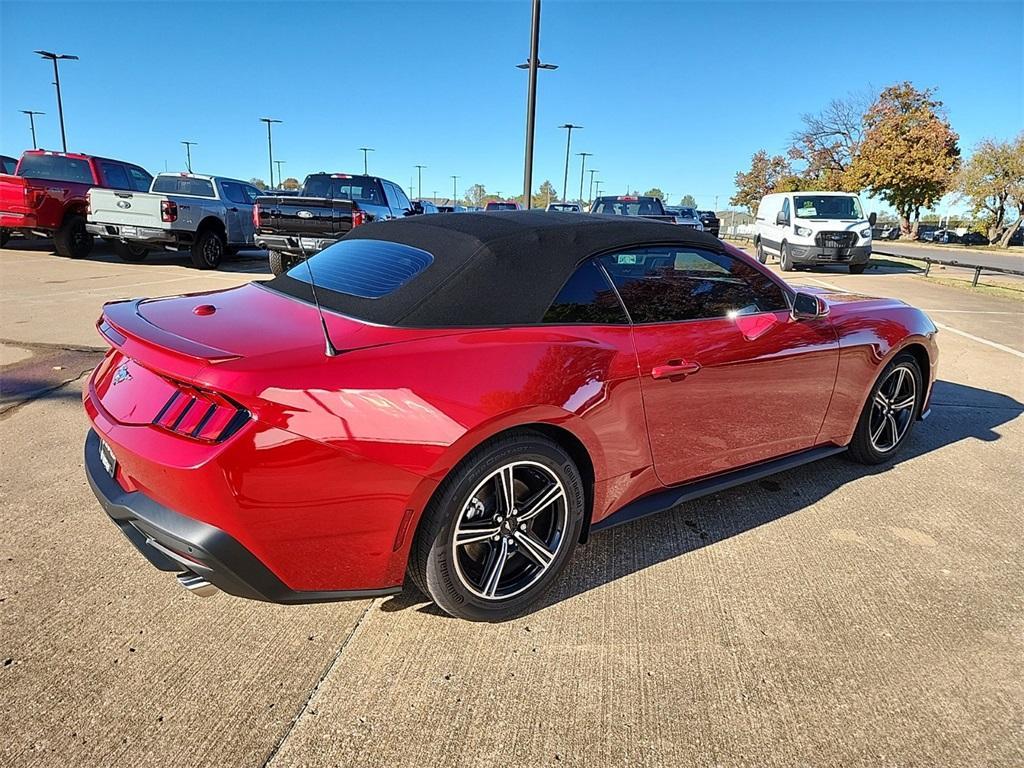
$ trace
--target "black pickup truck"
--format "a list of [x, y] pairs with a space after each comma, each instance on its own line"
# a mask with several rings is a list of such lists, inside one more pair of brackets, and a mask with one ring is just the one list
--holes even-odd
[[671, 223], [675, 223], [675, 217], [666, 211], [660, 198], [645, 196], [623, 195], [625, 196], [603, 196], [595, 198], [594, 202], [591, 208], [591, 213], [598, 214], [630, 216], [637, 216]]
[[699, 217], [704, 227], [704, 231], [708, 232], [718, 238], [720, 231], [720, 220], [714, 211], [697, 211]]
[[326, 172], [308, 175], [298, 196], [265, 195], [257, 198], [253, 210], [256, 247], [268, 249], [270, 268], [275, 275], [281, 274], [302, 260], [336, 242], [353, 228], [367, 222], [413, 215], [417, 212], [399, 185], [378, 177]]

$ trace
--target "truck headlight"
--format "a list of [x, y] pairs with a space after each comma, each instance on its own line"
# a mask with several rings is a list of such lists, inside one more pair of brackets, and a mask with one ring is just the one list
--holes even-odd
[[859, 234], [862, 238], [869, 239], [872, 234], [871, 228], [862, 229]]
[[794, 228], [795, 233], [797, 236], [808, 237], [812, 236], [812, 229], [808, 228], [797, 225]]

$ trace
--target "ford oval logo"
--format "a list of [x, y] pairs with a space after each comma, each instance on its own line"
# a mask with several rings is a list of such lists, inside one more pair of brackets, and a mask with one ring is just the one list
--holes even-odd
[[309, 219], [313, 218], [313, 213], [305, 210], [297, 211], [297, 217], [304, 219]]
[[116, 370], [112, 380], [112, 385], [116, 385], [133, 378], [128, 368], [127, 364], [124, 364]]
[[117, 203], [118, 208], [127, 209], [131, 207], [131, 203], [125, 200], [119, 200]]

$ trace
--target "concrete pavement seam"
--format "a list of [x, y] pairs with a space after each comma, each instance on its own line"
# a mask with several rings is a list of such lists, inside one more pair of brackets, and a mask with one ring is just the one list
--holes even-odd
[[4, 421], [23, 407], [58, 390], [59, 390], [81, 379], [91, 373], [95, 368], [91, 366], [74, 377], [73, 377], [47, 388], [33, 392], [27, 398], [7, 404], [0, 408], [0, 422]]

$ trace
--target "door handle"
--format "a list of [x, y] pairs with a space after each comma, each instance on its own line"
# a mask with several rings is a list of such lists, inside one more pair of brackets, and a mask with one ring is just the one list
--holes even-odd
[[700, 364], [696, 362], [681, 360], [670, 360], [668, 363], [654, 367], [651, 372], [651, 376], [655, 379], [670, 378], [677, 376], [683, 376], [695, 374], [701, 370]]

